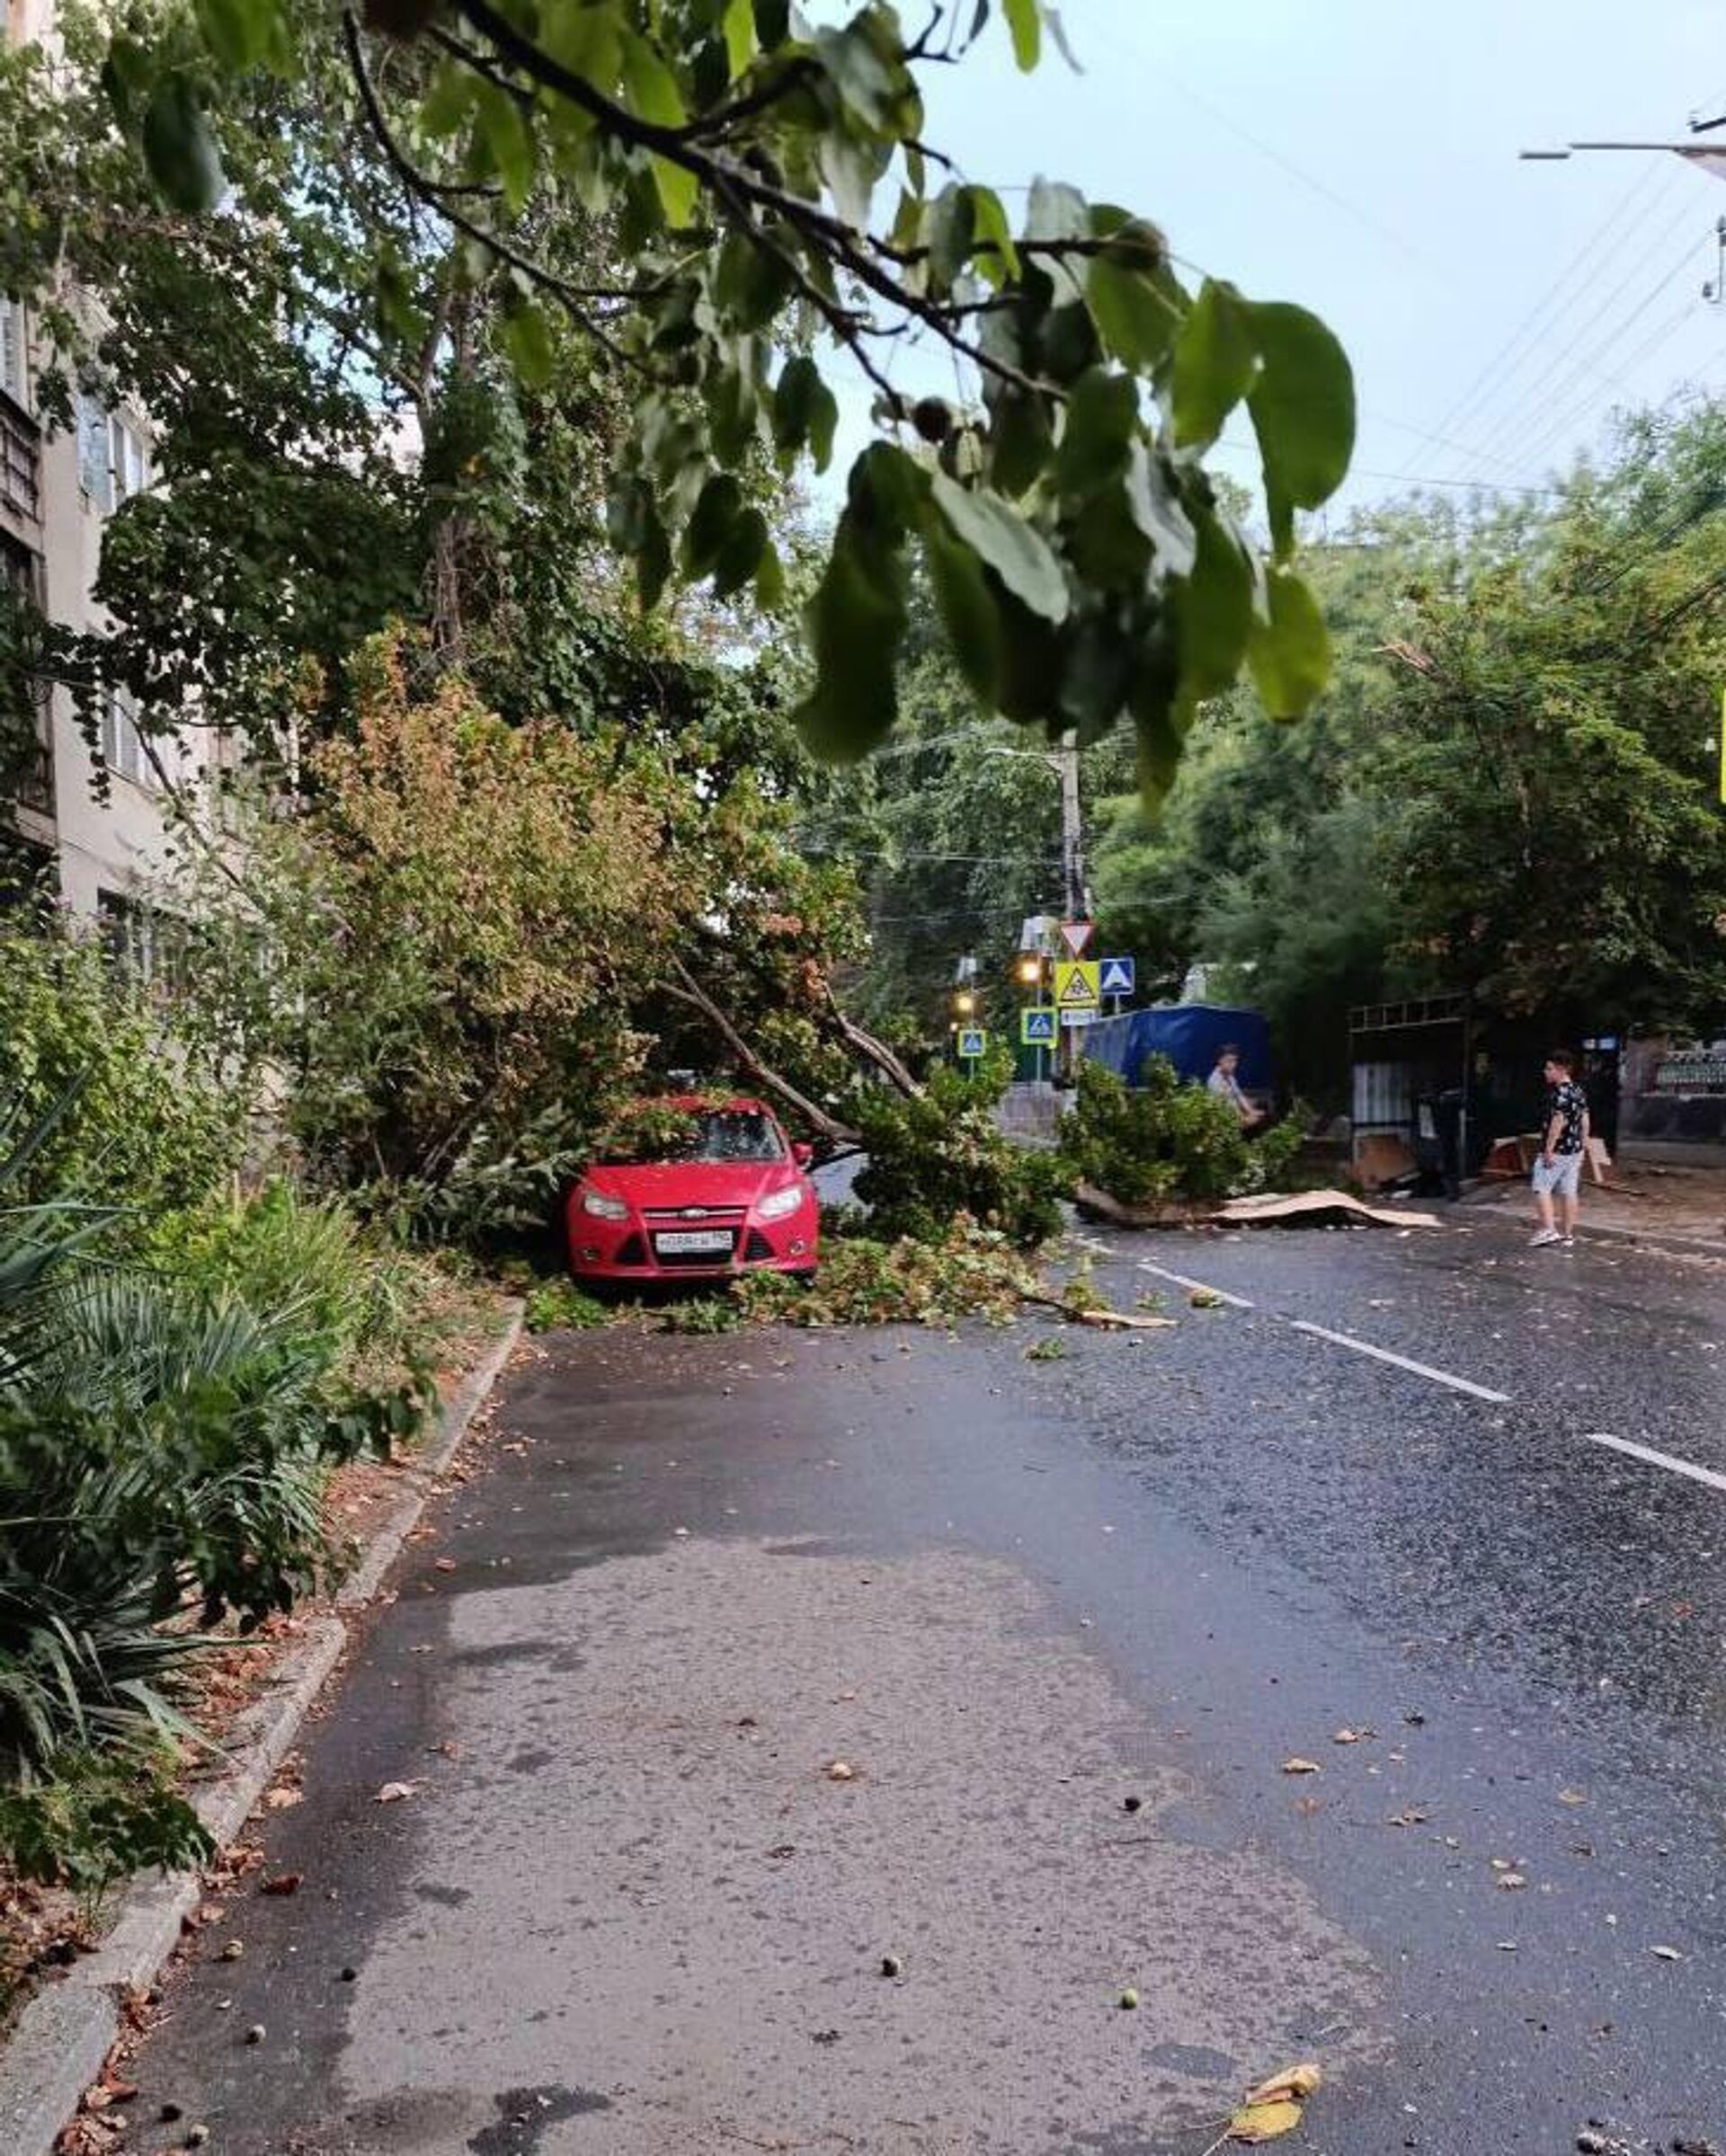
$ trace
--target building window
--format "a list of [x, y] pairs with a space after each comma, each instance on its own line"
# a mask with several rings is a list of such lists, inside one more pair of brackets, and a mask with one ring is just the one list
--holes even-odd
[[110, 415], [100, 399], [88, 391], [80, 391], [77, 402], [77, 445], [80, 484], [85, 495], [104, 514], [114, 507]]
[[26, 321], [22, 302], [0, 295], [0, 388], [22, 408], [29, 409], [29, 387], [26, 342]]
[[116, 508], [147, 487], [149, 476], [147, 448], [140, 433], [128, 421], [116, 414], [111, 419], [111, 449], [114, 501]]
[[[32, 750], [12, 773], [12, 798], [17, 804], [49, 817], [54, 812], [53, 763], [50, 732], [50, 709], [47, 684], [39, 676], [30, 681], [36, 737]], [[10, 602], [27, 611], [40, 605], [40, 558], [5, 532], [0, 530], [0, 587]], [[20, 666], [29, 664], [21, 653]]]
[[155, 789], [160, 785], [155, 765], [146, 753], [135, 718], [135, 706], [123, 691], [111, 689], [104, 692], [102, 708], [102, 759], [107, 770], [141, 786]]

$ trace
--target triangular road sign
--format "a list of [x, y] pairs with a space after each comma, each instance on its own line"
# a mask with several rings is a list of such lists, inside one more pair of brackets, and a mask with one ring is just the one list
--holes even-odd
[[1089, 920], [1069, 920], [1060, 924], [1059, 934], [1063, 945], [1072, 959], [1079, 960], [1094, 935], [1094, 923]]
[[1127, 996], [1134, 993], [1135, 964], [1133, 956], [1103, 957], [1099, 963], [1100, 970], [1100, 991], [1104, 997]]
[[1058, 963], [1055, 967], [1055, 1003], [1060, 1009], [1087, 1009], [1095, 1007], [1099, 1000], [1099, 969], [1094, 962]]

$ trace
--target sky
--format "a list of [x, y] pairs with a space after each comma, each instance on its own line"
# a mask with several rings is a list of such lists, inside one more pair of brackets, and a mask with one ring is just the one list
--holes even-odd
[[[1191, 283], [1200, 271], [1231, 279], [1252, 297], [1297, 300], [1326, 318], [1351, 355], [1361, 413], [1354, 470], [1331, 514], [1428, 485], [1540, 486], [1579, 448], [1599, 445], [1613, 406], [1659, 402], [1686, 385], [1726, 393], [1726, 309], [1700, 296], [1720, 268], [1716, 220], [1726, 215], [1726, 182], [1668, 153], [1578, 155], [1564, 163], [1519, 163], [1517, 152], [1579, 138], [1685, 141], [1689, 117], [1726, 114], [1726, 7], [1713, 0], [1453, 0], [1442, 9], [1370, 0], [1064, 0], [1063, 21], [1082, 75], [1050, 52], [1031, 76], [1017, 73], [999, 13], [962, 67], [924, 71], [928, 140], [954, 155], [965, 177], [998, 187], [1016, 219], [1032, 177], [1059, 178], [1160, 223]], [[951, 363], [919, 351], [897, 362], [895, 387], [952, 394]], [[844, 418], [834, 477], [866, 438], [868, 395], [860, 381], [841, 394]], [[1237, 419], [1220, 450], [1220, 468], [1255, 480], [1250, 429]]]

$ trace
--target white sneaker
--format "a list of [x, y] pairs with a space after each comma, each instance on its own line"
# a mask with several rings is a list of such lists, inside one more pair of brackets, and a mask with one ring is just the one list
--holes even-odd
[[1575, 1237], [1568, 1234], [1560, 1236], [1560, 1246], [1568, 1249], [1575, 1247]]
[[1562, 1240], [1555, 1229], [1541, 1228], [1530, 1239], [1529, 1247], [1539, 1247], [1557, 1245]]

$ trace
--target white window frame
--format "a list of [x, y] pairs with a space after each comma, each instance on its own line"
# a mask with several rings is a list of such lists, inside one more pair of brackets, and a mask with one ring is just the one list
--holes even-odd
[[116, 413], [110, 415], [110, 450], [113, 506], [117, 508], [148, 486], [150, 475], [148, 446], [141, 432], [122, 415]]
[[144, 752], [131, 700], [121, 691], [111, 688], [104, 691], [102, 708], [102, 758], [108, 773], [123, 778], [147, 791], [159, 791], [155, 768]]

